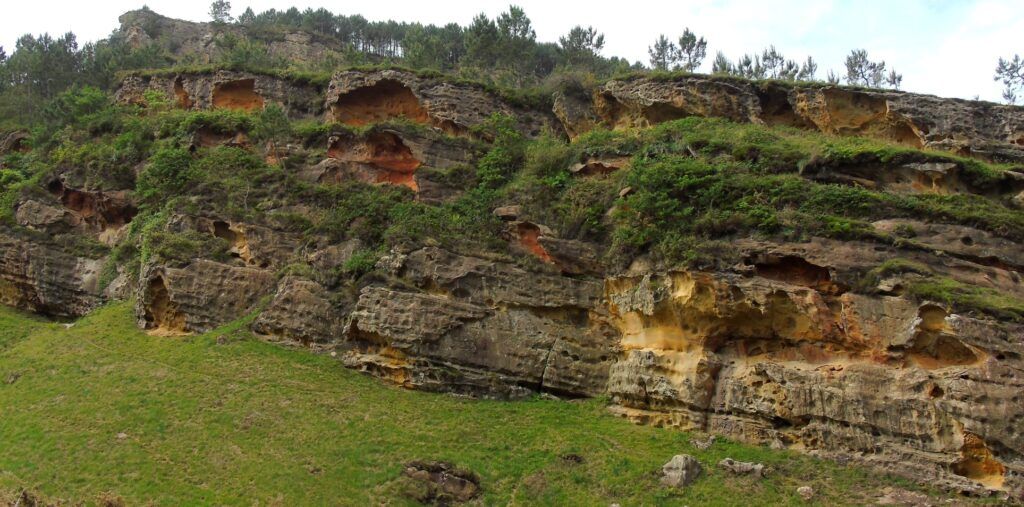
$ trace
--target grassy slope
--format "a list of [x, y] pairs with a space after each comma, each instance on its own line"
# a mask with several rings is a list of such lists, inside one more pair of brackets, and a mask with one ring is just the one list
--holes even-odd
[[[877, 496], [880, 488], [902, 482], [795, 454], [719, 441], [708, 452], [695, 450], [687, 433], [634, 425], [605, 413], [602, 401], [569, 402], [542, 400], [515, 403], [473, 400], [402, 390], [342, 368], [332, 359], [253, 340], [243, 321], [201, 336], [171, 339], [148, 336], [134, 328], [128, 303], [107, 306], [67, 328], [0, 307], [0, 503], [25, 486], [47, 497], [95, 501], [103, 497], [121, 497], [130, 504], [188, 505], [195, 504], [370, 504], [389, 498], [401, 505], [396, 478], [403, 462], [413, 459], [444, 459], [476, 471], [483, 478], [485, 504], [607, 505], [674, 504], [801, 504], [794, 492], [799, 485], [812, 485], [827, 503], [863, 503]], [[658, 487], [656, 470], [676, 453], [691, 453], [701, 460], [709, 474], [682, 493]], [[768, 463], [778, 471], [763, 481], [727, 476], [712, 465], [725, 456]], [[582, 455], [583, 464], [570, 464], [559, 457], [567, 452]]]

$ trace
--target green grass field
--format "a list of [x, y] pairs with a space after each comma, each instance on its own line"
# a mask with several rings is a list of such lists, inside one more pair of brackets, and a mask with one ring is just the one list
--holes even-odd
[[[810, 484], [818, 493], [815, 504], [871, 504], [886, 485], [916, 489], [903, 481], [793, 453], [720, 441], [704, 452], [692, 447], [688, 433], [635, 425], [606, 413], [603, 400], [576, 402], [541, 399], [523, 402], [482, 401], [399, 389], [345, 369], [332, 358], [261, 342], [249, 335], [245, 320], [200, 336], [180, 338], [151, 337], [135, 329], [129, 303], [107, 305], [69, 328], [0, 307], [0, 504], [10, 501], [24, 488], [45, 499], [93, 504], [116, 498], [128, 505], [332, 505], [407, 504], [397, 480], [404, 462], [415, 459], [450, 461], [476, 472], [482, 479], [483, 496], [474, 502], [487, 505], [736, 505], [800, 505], [797, 487]], [[706, 475], [685, 491], [671, 490], [658, 486], [659, 467], [677, 453], [691, 453], [704, 464]], [[762, 462], [776, 469], [766, 480], [733, 477], [713, 467], [723, 457]], [[583, 463], [573, 463], [561, 457], [570, 453], [581, 455]]]

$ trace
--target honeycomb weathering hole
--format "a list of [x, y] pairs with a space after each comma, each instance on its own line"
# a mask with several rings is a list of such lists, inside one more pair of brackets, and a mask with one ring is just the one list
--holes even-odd
[[1004, 465], [997, 460], [988, 448], [982, 438], [974, 434], [965, 432], [963, 436], [964, 442], [961, 451], [961, 459], [953, 465], [953, 472], [957, 474], [979, 482], [989, 487], [998, 488], [1002, 487], [1006, 470]]
[[264, 106], [264, 98], [255, 91], [255, 79], [244, 79], [240, 80], [230, 81], [215, 84], [212, 94], [213, 109], [226, 109], [250, 111], [262, 109]]
[[332, 142], [328, 149], [328, 156], [344, 162], [355, 162], [363, 166], [359, 171], [358, 178], [368, 182], [406, 186], [414, 191], [419, 191], [414, 172], [423, 164], [415, 156], [399, 135], [384, 130], [368, 134], [363, 140], [355, 140], [351, 138], [340, 137]]
[[368, 139], [370, 155], [369, 162], [378, 167], [392, 171], [407, 172], [412, 172], [420, 166], [421, 162], [415, 158], [411, 150], [397, 135], [387, 132], [379, 132], [370, 135]]
[[233, 228], [227, 222], [221, 221], [215, 221], [213, 224], [213, 236], [223, 239], [230, 245], [228, 251], [231, 256], [241, 260], [248, 265], [255, 265], [255, 260], [252, 255], [246, 236], [244, 232]]
[[165, 282], [162, 276], [158, 276], [149, 281], [147, 288], [147, 304], [144, 309], [144, 318], [146, 322], [146, 328], [151, 330], [153, 335], [170, 336], [186, 334], [184, 315], [177, 310], [177, 306], [172, 302]]
[[810, 128], [814, 126], [804, 118], [797, 114], [793, 107], [785, 90], [776, 88], [771, 88], [762, 90], [758, 92], [758, 97], [761, 109], [762, 120], [769, 125], [781, 125], [799, 128]]
[[429, 115], [411, 89], [400, 82], [393, 80], [382, 80], [372, 85], [361, 87], [341, 95], [331, 108], [333, 118], [336, 122], [358, 126], [375, 123], [390, 119], [403, 117], [411, 121], [424, 124], [430, 123]]

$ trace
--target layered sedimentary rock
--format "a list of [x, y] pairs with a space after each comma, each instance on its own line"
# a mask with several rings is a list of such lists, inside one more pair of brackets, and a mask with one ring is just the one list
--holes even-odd
[[318, 116], [321, 112], [322, 88], [312, 84], [264, 74], [220, 70], [212, 73], [184, 73], [165, 75], [130, 75], [123, 80], [115, 98], [121, 102], [144, 104], [144, 92], [153, 91], [162, 94], [176, 106], [186, 110], [223, 109], [245, 111], [259, 111], [271, 103], [281, 107], [289, 116], [297, 118]]
[[831, 134], [868, 136], [919, 148], [933, 148], [999, 161], [1023, 161], [1024, 155], [1021, 141], [1024, 136], [1024, 108], [977, 101], [970, 101], [891, 91], [865, 90], [815, 85], [759, 83], [736, 79], [705, 76], [682, 76], [669, 79], [639, 77], [628, 80], [613, 80], [599, 87], [590, 98], [562, 96], [555, 109], [570, 135], [588, 130], [597, 124], [615, 128], [645, 126], [688, 116], [720, 117], [739, 122], [749, 122], [812, 129]]
[[220, 325], [237, 319], [254, 310], [257, 303], [274, 290], [275, 278], [271, 272], [257, 268], [234, 266], [196, 258], [186, 266], [179, 268], [168, 266], [148, 266], [143, 269], [137, 291], [136, 315], [141, 328], [168, 335], [207, 331]]
[[679, 272], [615, 278], [606, 284], [610, 313], [622, 335], [623, 356], [611, 369], [608, 388], [623, 415], [647, 423], [699, 429], [753, 441], [851, 457], [922, 477], [931, 477], [966, 490], [1020, 485], [1022, 443], [1011, 422], [1024, 417], [1024, 409], [1016, 393], [1022, 380], [1020, 358], [1022, 329], [949, 314], [941, 304], [915, 304], [897, 297], [871, 297], [854, 294], [829, 295], [809, 287], [757, 277], [750, 278], [702, 273]]
[[601, 286], [597, 280], [578, 280], [523, 271], [511, 264], [458, 255], [429, 247], [383, 261], [419, 290], [400, 290], [378, 287], [366, 287], [360, 294], [346, 330], [344, 359], [347, 365], [381, 375], [410, 387], [508, 397], [519, 397], [539, 390], [577, 396], [596, 395], [603, 391], [616, 340], [598, 304]]
[[513, 104], [475, 84], [459, 83], [433, 77], [423, 77], [411, 72], [395, 70], [384, 70], [372, 72], [345, 71], [335, 74], [327, 90], [325, 103], [328, 119], [340, 123], [357, 126], [399, 118], [434, 127], [454, 135], [466, 135], [472, 127], [481, 125], [495, 113], [512, 116], [525, 134], [535, 136], [547, 129], [556, 129], [555, 119], [550, 113]]
[[85, 314], [99, 306], [104, 299], [99, 286], [99, 278], [103, 263], [103, 258], [92, 258], [70, 252], [43, 240], [5, 229], [0, 229], [0, 303], [48, 315], [60, 317], [77, 317]]

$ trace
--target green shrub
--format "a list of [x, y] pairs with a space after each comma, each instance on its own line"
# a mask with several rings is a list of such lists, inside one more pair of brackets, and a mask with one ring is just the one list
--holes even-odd
[[180, 148], [164, 148], [154, 153], [149, 162], [139, 175], [136, 188], [136, 194], [140, 199], [142, 203], [154, 204], [174, 194], [181, 192], [194, 177], [194, 172], [191, 167], [192, 157], [188, 151]]
[[356, 252], [348, 259], [344, 263], [341, 267], [341, 271], [354, 280], [373, 270], [380, 256], [379, 252], [372, 250], [361, 250]]

